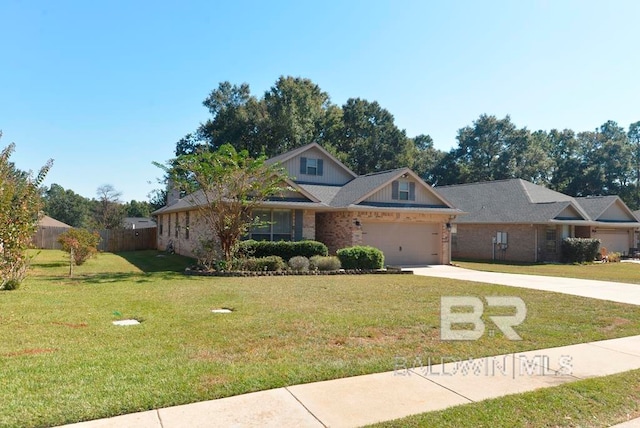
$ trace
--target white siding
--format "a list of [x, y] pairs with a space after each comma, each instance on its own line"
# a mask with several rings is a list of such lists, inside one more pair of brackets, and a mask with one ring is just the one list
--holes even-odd
[[[415, 182], [415, 201], [406, 201], [404, 200], [400, 201], [392, 199], [392, 184], [390, 183], [364, 200], [365, 202], [388, 203], [396, 203], [400, 202], [405, 203], [411, 203], [429, 205], [446, 205], [445, 203], [432, 192], [431, 192], [420, 183]], [[413, 180], [407, 180], [411, 182]]]
[[[312, 148], [282, 163], [282, 166], [287, 170], [289, 175], [294, 179], [294, 181], [311, 183], [335, 185], [343, 185], [350, 181], [354, 178], [338, 164], [319, 150], [315, 148]], [[300, 174], [300, 159], [303, 157], [323, 160], [323, 176]]]

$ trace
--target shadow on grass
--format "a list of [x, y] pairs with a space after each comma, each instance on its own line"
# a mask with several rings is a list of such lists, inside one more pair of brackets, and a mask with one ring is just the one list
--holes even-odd
[[171, 272], [184, 272], [185, 268], [194, 264], [194, 259], [174, 254], [166, 254], [168, 253], [152, 250], [146, 250], [142, 251], [119, 252], [116, 254], [141, 270], [146, 273]]

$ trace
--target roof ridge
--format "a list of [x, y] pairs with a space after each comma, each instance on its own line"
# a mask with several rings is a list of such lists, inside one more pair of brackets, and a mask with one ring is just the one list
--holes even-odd
[[361, 177], [366, 177], [370, 176], [383, 174], [401, 170], [408, 169], [407, 167], [399, 167], [401, 168], [397, 168], [388, 170], [380, 171], [369, 173], [362, 175], [357, 176], [356, 178]]

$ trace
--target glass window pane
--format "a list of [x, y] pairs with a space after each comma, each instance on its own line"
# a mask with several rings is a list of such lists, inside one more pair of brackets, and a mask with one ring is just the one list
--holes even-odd
[[274, 210], [273, 213], [273, 224], [272, 229], [274, 234], [288, 234], [290, 237], [291, 231], [291, 211], [287, 210], [279, 211], [281, 210]]
[[269, 233], [271, 225], [270, 226], [271, 218], [271, 214], [269, 210], [254, 210], [252, 215], [253, 219], [259, 218], [259, 221], [263, 223], [261, 226], [253, 226], [251, 230], [252, 234], [257, 233]]

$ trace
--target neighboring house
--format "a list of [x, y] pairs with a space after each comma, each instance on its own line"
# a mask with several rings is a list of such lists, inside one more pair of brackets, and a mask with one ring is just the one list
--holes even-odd
[[65, 232], [73, 227], [72, 226], [45, 215], [39, 220], [39, 221], [37, 230], [32, 239], [32, 243], [36, 248], [45, 249], [60, 249], [62, 248], [61, 244], [57, 242], [58, 237]]
[[640, 223], [634, 214], [618, 196], [571, 197], [521, 179], [495, 181], [438, 187], [437, 191], [453, 204], [469, 214], [456, 219], [452, 232], [452, 258], [492, 259], [533, 262], [542, 261], [560, 261], [562, 239], [568, 237], [597, 238], [601, 240], [601, 246], [612, 252], [629, 253], [630, 248], [635, 247]]
[[46, 215], [45, 215], [39, 220], [38, 227], [41, 228], [62, 228], [69, 229], [73, 227], [69, 225], [53, 218]]
[[152, 228], [157, 226], [155, 221], [153, 218], [137, 217], [125, 217], [123, 220], [123, 227], [126, 229], [139, 229]]
[[[295, 191], [266, 202], [253, 214], [269, 221], [271, 225], [250, 230], [250, 238], [261, 240], [317, 240], [326, 244], [332, 254], [339, 249], [354, 245], [371, 245], [384, 251], [386, 265], [446, 264], [450, 262], [449, 235], [450, 222], [462, 213], [409, 169], [404, 168], [358, 176], [318, 144], [313, 143], [269, 159], [268, 163], [281, 165], [292, 178], [288, 183]], [[189, 195], [181, 199], [171, 198], [167, 206], [152, 213], [158, 220], [158, 249], [165, 249], [171, 240], [176, 253], [194, 255], [201, 239], [211, 235], [198, 218], [196, 197]]]

